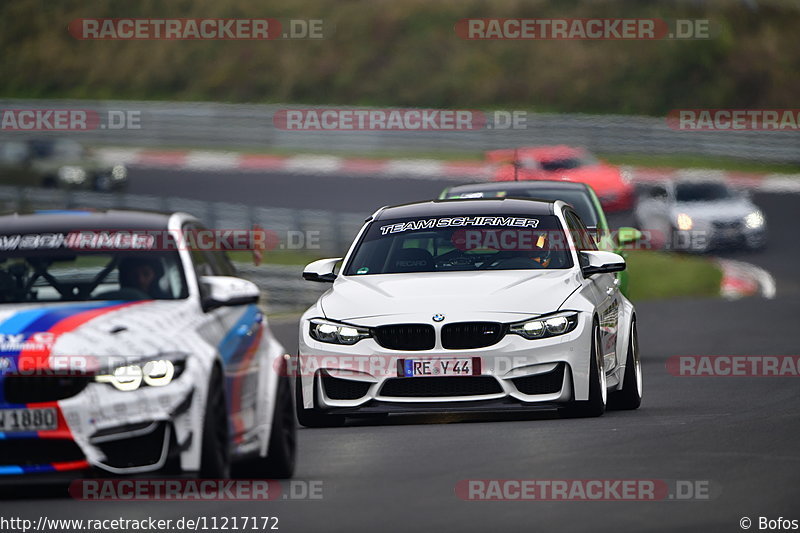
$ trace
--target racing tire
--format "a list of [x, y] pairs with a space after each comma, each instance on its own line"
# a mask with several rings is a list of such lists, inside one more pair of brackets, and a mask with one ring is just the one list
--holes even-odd
[[298, 422], [303, 426], [309, 428], [320, 428], [339, 427], [343, 425], [345, 421], [345, 417], [340, 415], [325, 413], [314, 408], [306, 410], [303, 406], [303, 401], [301, 391], [301, 381], [299, 375], [296, 381], [295, 392], [296, 410]]
[[631, 326], [631, 334], [628, 345], [625, 370], [623, 381], [623, 386], [621, 390], [612, 392], [609, 396], [609, 400], [608, 405], [609, 409], [622, 410], [633, 410], [638, 409], [641, 403], [643, 390], [641, 365], [637, 330], [635, 317]]
[[296, 459], [296, 433], [295, 412], [290, 378], [281, 375], [278, 380], [275, 405], [269, 441], [268, 453], [267, 457], [259, 457], [239, 462], [236, 466], [235, 471], [239, 476], [254, 477], [268, 479], [287, 479], [292, 477], [295, 469]]
[[225, 479], [230, 477], [230, 468], [231, 464], [229, 430], [224, 384], [220, 368], [215, 365], [210, 379], [203, 425], [201, 456], [200, 477], [212, 479]]
[[595, 321], [593, 325], [592, 334], [591, 356], [589, 378], [589, 400], [574, 401], [559, 410], [560, 416], [564, 418], [595, 417], [601, 416], [605, 412], [607, 400], [607, 383], [601, 347], [599, 324]]

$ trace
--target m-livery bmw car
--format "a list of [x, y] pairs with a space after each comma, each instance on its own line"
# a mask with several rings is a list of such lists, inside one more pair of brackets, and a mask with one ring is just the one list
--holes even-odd
[[300, 423], [310, 427], [342, 424], [346, 416], [393, 413], [464, 410], [502, 410], [556, 407], [566, 416], [599, 416], [608, 406], [635, 409], [641, 402], [642, 384], [634, 307], [619, 291], [613, 273], [625, 268], [623, 257], [598, 249], [574, 210], [565, 203], [506, 198], [435, 201], [382, 208], [367, 220], [336, 274], [337, 258], [317, 261], [305, 267], [305, 279], [334, 283], [301, 318], [297, 371], [297, 407]]
[[286, 360], [283, 349], [270, 332], [266, 319], [258, 306], [259, 290], [253, 283], [237, 277], [224, 252], [182, 245], [172, 237], [203, 229], [190, 215], [110, 211], [0, 216], [0, 481], [27, 478], [139, 474], [151, 472], [220, 478], [229, 475], [232, 464], [246, 466], [248, 476], [290, 477], [294, 465], [295, 421], [290, 382], [279, 370]]

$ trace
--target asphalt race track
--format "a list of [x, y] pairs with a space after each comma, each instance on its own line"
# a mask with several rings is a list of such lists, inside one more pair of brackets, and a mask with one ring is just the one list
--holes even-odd
[[[299, 433], [299, 459], [296, 479], [323, 481], [323, 500], [308, 501], [180, 503], [78, 502], [38, 488], [4, 505], [16, 515], [30, 518], [123, 517], [127, 518], [265, 515], [278, 516], [281, 532], [340, 531], [740, 531], [740, 518], [748, 516], [758, 530], [758, 517], [800, 519], [795, 489], [800, 469], [800, 420], [797, 415], [800, 395], [797, 378], [674, 377], [666, 371], [665, 360], [674, 355], [797, 355], [800, 344], [800, 285], [796, 277], [800, 260], [795, 222], [798, 197], [761, 194], [754, 199], [764, 210], [770, 226], [770, 246], [761, 254], [728, 253], [768, 269], [777, 279], [776, 299], [749, 298], [733, 302], [702, 299], [637, 304], [645, 382], [645, 398], [640, 411], [610, 412], [597, 419], [562, 420], [548, 413], [524, 417], [449, 416], [392, 418], [383, 424], [357, 423], [337, 429], [302, 429]], [[338, 177], [133, 170], [131, 192], [296, 207], [368, 212], [381, 205], [431, 197], [452, 181], [393, 180]], [[459, 500], [454, 491], [457, 482], [468, 479], [647, 479], [707, 482], [713, 496], [689, 501], [625, 502], [476, 502]], [[296, 321], [275, 322], [272, 327], [290, 351], [296, 348]]]

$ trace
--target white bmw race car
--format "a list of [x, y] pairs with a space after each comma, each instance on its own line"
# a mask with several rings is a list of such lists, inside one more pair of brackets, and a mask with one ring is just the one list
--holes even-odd
[[320, 260], [305, 267], [304, 278], [333, 284], [301, 318], [298, 359], [295, 363], [298, 417], [301, 424], [314, 428], [342, 424], [347, 416], [394, 413], [557, 408], [566, 416], [599, 416], [608, 406], [635, 410], [641, 403], [642, 383], [634, 307], [619, 291], [614, 273], [626, 268], [622, 256], [599, 250], [572, 207], [561, 201], [551, 202], [521, 199], [468, 199], [417, 203], [380, 209], [367, 220], [336, 274], [335, 266], [342, 258]]
[[254, 283], [238, 278], [223, 251], [186, 247], [173, 237], [203, 230], [197, 220], [185, 214], [166, 215], [126, 211], [48, 213], [0, 216], [0, 480], [26, 478], [143, 474], [195, 474], [211, 478], [227, 477], [233, 466], [245, 465], [248, 477], [291, 477], [295, 455], [295, 418], [290, 379], [281, 376], [286, 357], [257, 304], [260, 292]]

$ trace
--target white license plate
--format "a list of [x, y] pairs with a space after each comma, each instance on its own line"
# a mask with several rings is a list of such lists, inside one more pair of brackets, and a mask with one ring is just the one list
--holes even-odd
[[18, 409], [0, 409], [0, 432], [16, 432], [31, 431], [52, 430], [57, 429], [57, 416], [55, 408], [20, 408]]
[[465, 376], [480, 375], [481, 369], [480, 358], [473, 358], [414, 359], [401, 359], [398, 363], [398, 373], [399, 377], [431, 377], [454, 376]]

